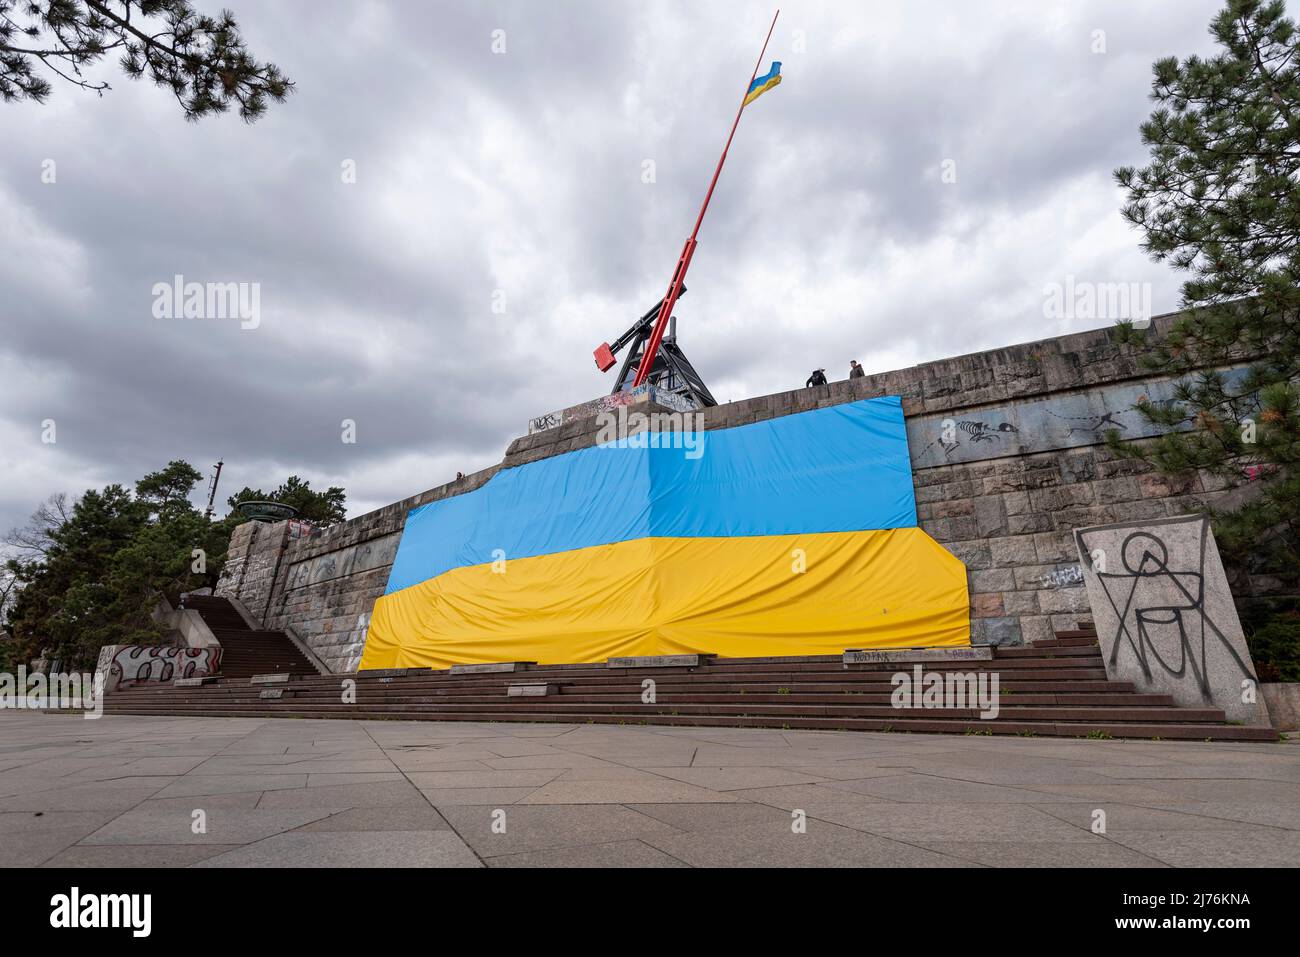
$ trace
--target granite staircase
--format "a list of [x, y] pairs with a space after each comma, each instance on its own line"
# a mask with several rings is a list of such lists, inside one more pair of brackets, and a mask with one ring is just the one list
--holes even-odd
[[[105, 711], [116, 714], [378, 719], [488, 722], [503, 721], [708, 726], [1079, 737], [1248, 741], [1277, 740], [1273, 729], [1228, 724], [1220, 709], [1178, 707], [1168, 695], [1139, 693], [1131, 683], [1107, 680], [1095, 632], [1081, 627], [1026, 646], [994, 648], [990, 660], [926, 661], [925, 671], [995, 672], [999, 675], [1000, 711], [995, 719], [981, 719], [975, 707], [959, 709], [894, 708], [891, 703], [893, 673], [912, 670], [912, 663], [880, 662], [846, 665], [841, 655], [782, 658], [702, 658], [694, 667], [611, 668], [604, 664], [516, 665], [516, 670], [471, 673], [449, 670], [411, 669], [350, 675], [317, 675], [309, 667], [292, 670], [287, 680], [252, 677], [268, 659], [250, 659], [246, 647], [235, 651], [220, 679], [195, 688], [144, 684], [112, 694], [105, 701]], [[643, 702], [646, 678], [654, 681], [654, 703]], [[355, 679], [355, 700], [345, 700], [346, 679]]]
[[225, 680], [248, 679], [255, 675], [282, 673], [299, 676], [317, 676], [318, 671], [284, 632], [252, 629], [227, 598], [191, 595], [184, 598], [183, 607], [197, 611], [222, 646], [221, 678]]

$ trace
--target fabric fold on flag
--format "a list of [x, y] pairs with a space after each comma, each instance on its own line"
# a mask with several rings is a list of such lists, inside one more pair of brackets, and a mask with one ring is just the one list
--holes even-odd
[[766, 75], [756, 78], [751, 84], [743, 105], [747, 106], [765, 92], [780, 84], [782, 78], [780, 74], [781, 61], [773, 61], [770, 70]]

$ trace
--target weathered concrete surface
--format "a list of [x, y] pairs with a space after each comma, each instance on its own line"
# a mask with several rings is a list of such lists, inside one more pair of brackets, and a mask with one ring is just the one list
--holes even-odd
[[1273, 727], [1280, 731], [1300, 731], [1300, 682], [1289, 682], [1287, 683], [1265, 683], [1261, 685], [1264, 700], [1269, 712]]
[[[901, 395], [907, 421], [920, 526], [967, 564], [975, 644], [1019, 644], [1050, 637], [1055, 628], [1072, 628], [1089, 610], [1072, 532], [1077, 527], [1161, 518], [1203, 510], [1230, 494], [1222, 480], [1196, 471], [1176, 478], [1159, 475], [1142, 462], [1115, 459], [1103, 444], [1110, 428], [1131, 439], [1150, 435], [1137, 406], [1167, 397], [1171, 383], [1144, 370], [1140, 346], [1120, 343], [1114, 330], [1107, 328], [928, 363], [911, 368], [729, 403], [698, 413], [701, 429], [727, 428], [883, 394]], [[292, 625], [333, 672], [356, 670], [374, 602], [382, 594], [406, 514], [413, 507], [478, 488], [499, 470], [494, 466], [305, 538], [293, 538], [286, 522], [271, 526], [244, 525], [237, 530], [218, 594], [238, 596], [269, 628]], [[598, 420], [566, 415], [558, 426], [518, 438], [508, 447], [500, 468], [509, 468], [596, 444]], [[1234, 583], [1239, 597], [1268, 594], [1280, 584], [1264, 576]], [[1174, 316], [1155, 317], [1151, 337], [1166, 335]], [[643, 411], [669, 411], [647, 402]]]
[[1257, 677], [1207, 516], [1197, 515], [1079, 529], [1075, 536], [1107, 673], [1113, 680], [1132, 681], [1140, 691], [1171, 694], [1178, 706], [1223, 708], [1228, 720], [1254, 725], [1269, 724], [1259, 693]]
[[[593, 866], [1194, 866], [1297, 866], [1300, 858], [1300, 741], [1266, 744], [1080, 741], [737, 729], [133, 717], [109, 715], [92, 722], [77, 716], [3, 711], [0, 719], [0, 866], [354, 866], [358, 867]], [[1097, 809], [1106, 811], [1106, 833], [1090, 830]], [[193, 811], [206, 812], [206, 832], [193, 833]], [[806, 833], [792, 831], [795, 809], [806, 814]]]
[[589, 418], [598, 414], [622, 408], [636, 407], [642, 409], [653, 406], [682, 411], [689, 411], [695, 408], [693, 401], [680, 397], [675, 394], [662, 392], [651, 385], [647, 384], [640, 387], [615, 394], [608, 394], [568, 408], [539, 415], [528, 421], [528, 435], [560, 427], [567, 422]]

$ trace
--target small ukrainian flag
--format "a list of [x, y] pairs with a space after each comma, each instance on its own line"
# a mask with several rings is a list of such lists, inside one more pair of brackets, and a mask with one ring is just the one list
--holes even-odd
[[780, 74], [781, 62], [773, 61], [770, 70], [766, 75], [756, 78], [751, 84], [742, 106], [747, 106], [765, 92], [780, 84], [782, 78]]

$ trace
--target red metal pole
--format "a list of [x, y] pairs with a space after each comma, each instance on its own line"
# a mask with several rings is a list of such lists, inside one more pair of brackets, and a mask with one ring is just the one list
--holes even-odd
[[745, 99], [760, 67], [779, 13], [777, 9], [756, 63], [750, 82], [746, 87], [729, 135], [713, 175], [692, 233], [685, 243], [663, 302], [652, 333], [644, 352], [632, 387], [638, 387], [644, 384], [649, 375], [676, 302], [680, 295], [682, 286], [697, 243], [697, 236], [708, 207], [744, 109]]

